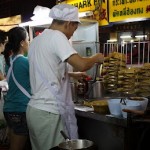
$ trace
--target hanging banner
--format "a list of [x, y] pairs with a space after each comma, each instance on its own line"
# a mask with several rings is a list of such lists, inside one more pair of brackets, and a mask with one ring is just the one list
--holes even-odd
[[144, 19], [150, 19], [150, 0], [109, 0], [109, 22], [127, 21], [136, 21], [136, 20], [138, 21]]
[[93, 16], [91, 18], [96, 20], [98, 21], [100, 26], [108, 25], [108, 19], [107, 4], [107, 0], [67, 0], [66, 3], [69, 4], [73, 5], [77, 7], [78, 7], [80, 13], [81, 12], [91, 11], [93, 12]]
[[99, 14], [99, 25], [101, 26], [108, 25], [109, 24], [108, 20], [108, 16], [107, 5], [107, 0], [102, 0], [101, 2]]

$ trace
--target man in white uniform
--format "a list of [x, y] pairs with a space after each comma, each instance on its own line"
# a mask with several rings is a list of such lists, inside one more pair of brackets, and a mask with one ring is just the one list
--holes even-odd
[[60, 4], [55, 6], [51, 9], [50, 16], [53, 20], [52, 24], [50, 25], [49, 29], [45, 29], [42, 34], [33, 39], [30, 45], [28, 56], [29, 56], [30, 72], [30, 80], [31, 84], [32, 96], [27, 109], [27, 119], [29, 130], [32, 147], [32, 150], [47, 150], [55, 146], [64, 141], [64, 140], [60, 132], [62, 130], [66, 132], [70, 139], [78, 139], [76, 119], [74, 112], [74, 104], [72, 100], [71, 89], [69, 82], [69, 76], [76, 77], [83, 77], [86, 75], [83, 73], [68, 73], [67, 66], [68, 62], [72, 67], [81, 72], [83, 72], [91, 68], [95, 63], [103, 61], [104, 56], [100, 53], [90, 57], [86, 58], [81, 57], [74, 49], [71, 45], [69, 41], [74, 32], [77, 28], [80, 21], [78, 17], [78, 9], [72, 5], [64, 4]]

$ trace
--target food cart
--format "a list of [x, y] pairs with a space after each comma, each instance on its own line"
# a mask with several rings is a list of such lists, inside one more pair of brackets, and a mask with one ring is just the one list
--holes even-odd
[[[149, 125], [149, 119], [145, 118], [137, 118], [129, 114], [127, 118], [113, 116], [109, 112], [105, 113], [100, 113], [90, 109], [87, 111], [81, 108], [80, 110], [76, 106], [76, 114], [78, 123], [79, 133], [79, 137], [84, 139], [88, 139], [94, 142], [98, 150], [132, 150], [138, 148], [141, 137], [147, 124]], [[98, 25], [97, 21], [83, 20], [82, 19], [82, 23], [76, 31], [70, 41], [75, 49], [77, 50], [80, 55], [88, 57], [100, 51], [99, 46], [99, 36]], [[106, 43], [104, 46], [103, 54], [107, 57], [110, 53], [115, 52], [125, 55], [124, 64], [124, 68], [133, 66], [138, 65], [139, 68], [145, 61], [145, 60], [145, 58], [141, 60], [145, 55], [145, 50], [141, 55], [141, 48], [137, 47], [136, 55], [140, 55], [140, 59], [139, 57], [133, 61], [134, 51], [132, 48], [134, 43], [126, 44], [124, 42], [124, 46], [116, 43], [112, 44]], [[117, 91], [118, 87], [116, 86], [117, 82], [115, 85], [115, 89], [109, 91], [106, 86], [104, 86], [105, 90], [105, 95], [102, 97], [98, 97], [93, 99], [90, 96], [90, 99], [86, 99], [86, 101], [97, 100], [99, 101], [104, 100], [110, 100], [111, 96], [120, 98], [120, 91]], [[49, 27], [50, 23], [40, 24], [36, 25], [34, 24], [27, 26], [31, 40], [36, 36], [41, 33], [44, 29]], [[104, 82], [104, 76], [101, 71], [100, 75], [96, 73], [98, 68], [94, 66], [91, 70], [88, 71], [89, 75], [95, 78], [96, 76], [100, 77]], [[150, 49], [149, 42], [142, 42], [142, 46], [144, 50], [148, 46], [147, 52], [149, 53]], [[84, 106], [85, 97], [80, 98], [80, 106]], [[128, 53], [128, 50], [129, 46], [132, 52]], [[110, 69], [109, 63], [108, 61], [108, 66], [104, 67]], [[112, 73], [116, 72], [116, 70], [111, 70], [111, 74]], [[150, 62], [149, 61], [149, 54], [146, 61]], [[116, 78], [118, 75], [118, 69], [116, 75], [115, 73]], [[141, 43], [137, 43], [136, 45], [141, 45]], [[139, 63], [135, 64], [136, 60]], [[110, 83], [113, 85], [115, 84]], [[118, 80], [115, 81], [118, 82]]]

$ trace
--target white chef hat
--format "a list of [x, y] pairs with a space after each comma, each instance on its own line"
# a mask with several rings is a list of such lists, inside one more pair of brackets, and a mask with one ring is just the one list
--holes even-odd
[[49, 17], [53, 18], [54, 19], [66, 21], [79, 22], [80, 24], [80, 20], [78, 14], [78, 8], [72, 5], [68, 4], [57, 4], [59, 5], [55, 5], [50, 11]]

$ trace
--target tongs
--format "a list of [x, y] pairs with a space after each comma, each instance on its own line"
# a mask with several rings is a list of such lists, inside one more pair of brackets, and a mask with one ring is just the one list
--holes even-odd
[[94, 64], [96, 65], [94, 78], [91, 82], [91, 86], [85, 94], [84, 97], [86, 99], [88, 99], [91, 91], [93, 88], [95, 82], [96, 84], [98, 73], [98, 69], [99, 71], [100, 64], [96, 63]]
[[124, 105], [126, 105], [126, 100], [125, 102], [126, 98], [121, 98], [120, 103]]

